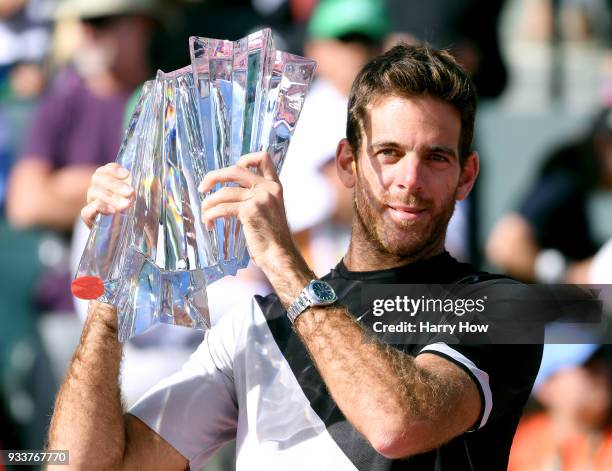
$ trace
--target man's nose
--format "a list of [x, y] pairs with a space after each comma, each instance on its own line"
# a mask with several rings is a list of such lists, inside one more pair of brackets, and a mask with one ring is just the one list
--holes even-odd
[[408, 153], [398, 162], [400, 166], [398, 175], [397, 176], [397, 184], [399, 187], [412, 193], [423, 190], [425, 175], [423, 162], [421, 160], [415, 153]]

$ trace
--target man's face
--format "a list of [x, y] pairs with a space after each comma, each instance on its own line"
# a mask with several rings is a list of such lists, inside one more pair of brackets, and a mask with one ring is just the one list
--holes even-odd
[[354, 202], [357, 222], [368, 238], [374, 242], [380, 252], [401, 257], [409, 257], [440, 250], [443, 246], [447, 224], [453, 212], [456, 199], [463, 199], [469, 192], [474, 176], [466, 189], [460, 166], [458, 149], [461, 126], [459, 113], [451, 105], [429, 97], [402, 98], [388, 95], [369, 104], [363, 126], [361, 148], [357, 157], [354, 187]]

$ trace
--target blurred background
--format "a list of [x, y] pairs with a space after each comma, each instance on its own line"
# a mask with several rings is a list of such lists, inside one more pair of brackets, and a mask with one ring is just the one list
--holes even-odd
[[[333, 159], [337, 142], [345, 135], [347, 97], [353, 77], [368, 59], [400, 41], [448, 48], [474, 78], [480, 98], [474, 146], [481, 156], [481, 174], [472, 196], [456, 208], [447, 237], [447, 248], [455, 257], [530, 282], [612, 283], [612, 133], [612, 1], [606, 0], [182, 0], [1, 0], [0, 5], [0, 449], [43, 449], [54, 398], [80, 334], [86, 309], [70, 296], [70, 281], [88, 233], [77, 218], [94, 168], [114, 160], [141, 84], [158, 70], [171, 71], [189, 63], [188, 36], [236, 39], [267, 25], [273, 28], [278, 48], [317, 59], [319, 73], [306, 101], [281, 177], [285, 186], [286, 208], [296, 242], [317, 274], [322, 275], [337, 263], [348, 245], [352, 206], [350, 196], [336, 178]], [[612, 394], [610, 342], [605, 338], [587, 338], [582, 345], [548, 345], [533, 397], [515, 440], [510, 466], [511, 471], [612, 470]], [[201, 339], [200, 333], [160, 326], [127, 344], [121, 384], [128, 405], [158, 379], [178, 369]], [[215, 283], [208, 294], [214, 322], [237, 298], [271, 290], [257, 269], [252, 266], [235, 277]], [[208, 470], [233, 470], [232, 444], [221, 450]]]

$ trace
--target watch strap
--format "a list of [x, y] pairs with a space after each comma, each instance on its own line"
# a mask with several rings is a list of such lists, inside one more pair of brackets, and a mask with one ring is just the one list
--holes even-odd
[[302, 291], [296, 300], [289, 306], [287, 310], [287, 314], [291, 322], [294, 323], [298, 316], [311, 306], [312, 302], [307, 294], [308, 285]]

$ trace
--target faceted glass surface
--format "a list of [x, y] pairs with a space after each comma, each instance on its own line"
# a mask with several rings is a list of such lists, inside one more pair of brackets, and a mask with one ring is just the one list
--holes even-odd
[[234, 42], [207, 38], [190, 37], [191, 65], [170, 73], [158, 72], [156, 79], [145, 83], [127, 129], [116, 161], [130, 171], [136, 200], [130, 208], [113, 216], [99, 215], [90, 234], [72, 288], [74, 295], [84, 299], [100, 299], [117, 307], [119, 322], [119, 340], [124, 341], [159, 322], [204, 329], [210, 326], [206, 292], [207, 285], [247, 265], [249, 259], [240, 223], [234, 218], [218, 220], [210, 232], [200, 221], [200, 206], [204, 196], [197, 189], [206, 172], [235, 164], [242, 154], [268, 149], [279, 172], [316, 65], [313, 61], [275, 50], [269, 28]]
[[[207, 169], [216, 169], [235, 164], [241, 155], [262, 150], [268, 151], [280, 172], [307, 91], [314, 75], [316, 65], [314, 61], [276, 50], [272, 38], [271, 30], [265, 29], [234, 42], [196, 37], [190, 38], [190, 50], [194, 75], [198, 90], [202, 131], [206, 143]], [[233, 274], [248, 264], [249, 259], [239, 221], [234, 218], [216, 221], [215, 232], [215, 242], [219, 256], [219, 264], [225, 274]]]

